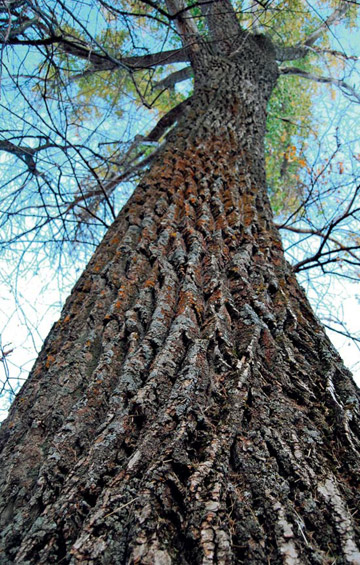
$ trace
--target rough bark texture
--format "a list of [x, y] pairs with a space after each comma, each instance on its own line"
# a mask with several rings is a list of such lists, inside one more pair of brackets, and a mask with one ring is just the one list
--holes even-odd
[[349, 374], [321, 328], [284, 258], [266, 193], [263, 153], [266, 104], [278, 75], [274, 52], [266, 39], [247, 36], [241, 39], [237, 54], [231, 58], [204, 51], [192, 103], [152, 169], [122, 211], [77, 284], [1, 430], [2, 470], [1, 479], [2, 563], [31, 564], [238, 564], [360, 564], [357, 475], [359, 460], [359, 418], [357, 392]]

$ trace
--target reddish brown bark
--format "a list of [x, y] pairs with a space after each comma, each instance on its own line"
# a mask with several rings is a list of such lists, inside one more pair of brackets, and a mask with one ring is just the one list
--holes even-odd
[[359, 457], [359, 421], [357, 392], [350, 376], [312, 312], [284, 257], [266, 194], [263, 154], [266, 103], [278, 75], [273, 52], [267, 41], [247, 36], [235, 58], [204, 54], [192, 104], [149, 173], [120, 214], [81, 277], [46, 342], [31, 375], [16, 400], [0, 434], [3, 463], [1, 511], [3, 548], [1, 563], [36, 564], [61, 563], [114, 564], [126, 563], [161, 564], [360, 563], [357, 476]]

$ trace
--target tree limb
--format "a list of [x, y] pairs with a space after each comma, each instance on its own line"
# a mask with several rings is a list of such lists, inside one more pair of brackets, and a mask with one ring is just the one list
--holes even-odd
[[331, 55], [335, 57], [341, 58], [345, 60], [351, 60], [355, 61], [359, 60], [359, 56], [349, 55], [345, 53], [337, 50], [322, 48], [315, 46], [310, 47], [310, 46], [299, 45], [297, 46], [283, 46], [275, 45], [276, 59], [278, 62], [282, 62], [301, 59], [305, 57], [310, 53], [313, 53], [321, 55]]
[[131, 153], [141, 144], [158, 142], [165, 133], [180, 117], [190, 102], [192, 97], [190, 97], [173, 108], [161, 118], [146, 137], [136, 136], [129, 148], [123, 156], [119, 165], [124, 167], [123, 172], [112, 173], [109, 178], [103, 181], [97, 180], [98, 184], [100, 184], [100, 188], [85, 191], [80, 194], [71, 202], [66, 211], [68, 212], [77, 206], [81, 202], [90, 198], [98, 197], [96, 204], [99, 204], [99, 199], [109, 198], [119, 183], [127, 180], [146, 166], [151, 163], [158, 153], [160, 146], [150, 155], [144, 158], [141, 162], [135, 163], [138, 159], [144, 155], [144, 151], [140, 151], [135, 157], [131, 158]]
[[[344, 336], [350, 339], [355, 342], [359, 342], [360, 344], [360, 338], [357, 337], [353, 335], [346, 331], [342, 331], [338, 329], [336, 329], [332, 326], [330, 326], [327, 324], [323, 322], [324, 327], [334, 332]], [[328, 321], [333, 322], [334, 320], [331, 320], [331, 319]], [[340, 323], [336, 321], [336, 319], [335, 322], [336, 323]]]
[[40, 150], [48, 148], [52, 145], [47, 143], [42, 146], [35, 148], [28, 147], [15, 145], [15, 144], [7, 140], [0, 140], [0, 151], [4, 151], [10, 153], [14, 155], [23, 161], [27, 166], [30, 172], [34, 174], [37, 174], [35, 161], [33, 156]]
[[191, 103], [192, 97], [191, 97], [179, 103], [162, 117], [151, 131], [142, 141], [157, 141], [164, 135], [165, 131], [175, 123], [180, 117], [183, 113], [186, 107]]
[[302, 45], [288, 46], [284, 46], [274, 45], [275, 48], [276, 58], [277, 61], [282, 62], [296, 60], [304, 58], [310, 51], [310, 47], [305, 47]]
[[120, 66], [129, 70], [134, 70], [147, 68], [155, 66], [164, 65], [180, 62], [184, 62], [188, 60], [187, 54], [184, 49], [177, 49], [137, 56], [124, 57], [115, 61], [110, 59], [106, 56], [95, 52], [86, 44], [82, 45], [60, 38], [61, 47], [66, 52], [70, 54], [89, 61], [93, 66], [85, 72], [89, 73], [108, 70], [114, 70]]
[[188, 44], [193, 42], [197, 38], [199, 34], [198, 29], [190, 13], [186, 13], [186, 15], [184, 15], [187, 7], [184, 0], [165, 0], [166, 5], [171, 18], [175, 20], [175, 24], [178, 32], [183, 42], [184, 46], [188, 46]]
[[336, 24], [349, 8], [351, 3], [349, 0], [341, 0], [338, 7], [334, 9], [334, 10], [326, 20], [324, 20], [320, 26], [306, 37], [304, 42], [298, 44], [293, 46], [275, 46], [276, 50], [276, 57], [279, 62], [281, 62], [300, 59], [306, 56], [311, 50], [314, 44], [331, 25]]
[[[180, 48], [161, 52], [157, 52], [144, 55], [124, 57], [117, 60], [111, 59], [106, 55], [96, 52], [86, 43], [74, 38], [54, 35], [43, 39], [35, 40], [28, 39], [22, 40], [15, 38], [8, 41], [8, 45], [41, 46], [59, 45], [66, 53], [88, 61], [93, 66], [84, 72], [91, 73], [100, 71], [113, 70], [119, 67], [126, 68], [130, 70], [144, 69], [150, 67], [188, 61], [188, 57], [184, 49]], [[0, 36], [0, 44], [5, 43]], [[77, 76], [83, 76], [83, 74]]]
[[325, 55], [329, 54], [335, 57], [340, 58], [346, 60], [359, 61], [360, 57], [353, 55], [348, 55], [345, 53], [337, 50], [315, 47], [311, 47], [311, 51], [316, 53], [317, 54], [325, 54]]
[[338, 7], [334, 10], [330, 16], [325, 20], [323, 22], [320, 26], [309, 35], [307, 37], [304, 43], [304, 46], [310, 47], [320, 38], [324, 31], [328, 29], [331, 25], [338, 22], [342, 16], [346, 13], [350, 6], [347, 0], [341, 0]]
[[[8, 42], [12, 38], [22, 34], [31, 26], [38, 22], [39, 17], [35, 17], [31, 19], [25, 19], [15, 26], [11, 25], [7, 25], [7, 33], [0, 35], [0, 41]], [[0, 27], [0, 32], [1, 34], [1, 29], [5, 29]]]
[[[115, 14], [119, 16], [142, 17], [146, 17], [157, 21], [162, 24], [167, 24], [160, 18], [146, 13], [132, 12], [121, 10], [110, 4], [104, 0], [99, 0], [99, 3], [107, 9], [110, 13]], [[170, 15], [164, 10], [160, 6], [156, 6], [156, 11], [160, 14], [165, 17], [170, 21], [172, 19]], [[155, 7], [154, 3], [149, 1], [141, 0], [141, 2], [151, 7]]]
[[[348, 252], [354, 259], [360, 263], [360, 258], [350, 249], [353, 249], [353, 245], [348, 247], [335, 238], [322, 232], [321, 230], [318, 230], [306, 228], [301, 228], [293, 226], [282, 226], [275, 224], [280, 229], [285, 229], [292, 232], [306, 235], [306, 234], [310, 235], [314, 235], [319, 237], [326, 241], [330, 241], [340, 248], [334, 250], [334, 252], [338, 251], [339, 252]], [[304, 261], [309, 261], [314, 258], [309, 259]], [[354, 249], [360, 249], [360, 246]], [[297, 265], [300, 266], [299, 262]]]
[[360, 103], [360, 96], [353, 87], [352, 87], [344, 81], [342, 80], [329, 77], [320, 76], [303, 70], [296, 67], [284, 67], [280, 69], [280, 74], [286, 75], [287, 74], [297, 75], [302, 77], [308, 80], [312, 80], [320, 83], [329, 84], [333, 84], [342, 90], [347, 92], [351, 95]]
[[187, 80], [193, 76], [193, 71], [191, 66], [182, 69], [174, 72], [155, 84], [154, 88], [158, 89], [159, 88], [172, 88], [178, 83]]

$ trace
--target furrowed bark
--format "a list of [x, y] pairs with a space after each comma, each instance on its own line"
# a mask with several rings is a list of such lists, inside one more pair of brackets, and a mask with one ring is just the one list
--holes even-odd
[[349, 374], [319, 324], [285, 259], [266, 193], [263, 144], [267, 102], [278, 75], [274, 52], [266, 38], [246, 36], [240, 51], [232, 59], [204, 52], [202, 73], [197, 77], [194, 98], [154, 164], [114, 223], [74, 289], [45, 344], [30, 377], [19, 394], [1, 431], [2, 472], [1, 477], [2, 563], [31, 564], [65, 563], [106, 564], [287, 564], [359, 563], [358, 481], [359, 443], [358, 393]]

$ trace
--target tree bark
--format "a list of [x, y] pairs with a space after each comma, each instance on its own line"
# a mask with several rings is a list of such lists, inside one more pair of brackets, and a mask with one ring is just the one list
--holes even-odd
[[2, 551], [0, 561], [5, 564], [215, 564], [360, 564], [358, 514], [359, 417], [357, 389], [318, 322], [285, 259], [266, 193], [263, 145], [267, 102], [278, 75], [274, 51], [266, 38], [244, 35], [235, 56], [214, 55], [203, 45], [196, 56], [194, 96], [179, 125], [169, 137], [162, 152], [109, 231], [75, 287], [46, 342], [31, 375], [18, 396], [1, 431], [1, 494]]

